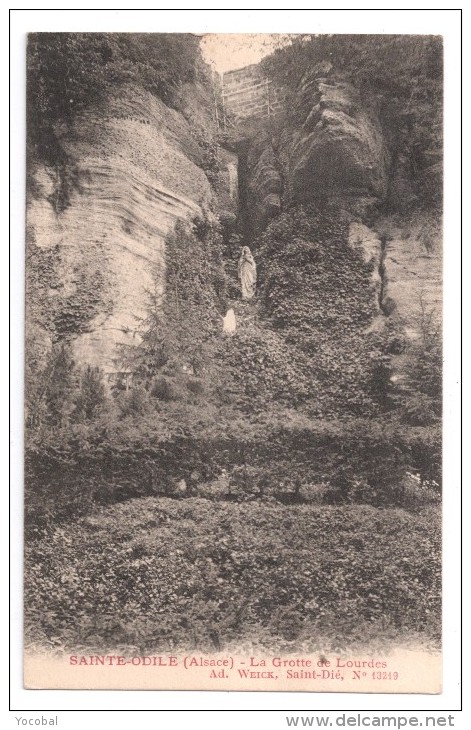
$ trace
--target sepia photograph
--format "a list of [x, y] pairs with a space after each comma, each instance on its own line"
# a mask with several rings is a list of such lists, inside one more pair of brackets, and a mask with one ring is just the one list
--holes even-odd
[[442, 363], [443, 37], [426, 34], [30, 32], [26, 52], [26, 249], [24, 599], [24, 683], [29, 689], [187, 689], [290, 692], [440, 693], [442, 686]]

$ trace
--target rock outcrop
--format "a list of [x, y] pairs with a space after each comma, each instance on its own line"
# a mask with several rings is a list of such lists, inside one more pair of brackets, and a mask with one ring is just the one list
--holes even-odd
[[273, 140], [268, 129], [262, 128], [251, 141], [247, 156], [247, 206], [250, 213], [250, 218], [255, 230], [261, 230], [281, 209], [282, 180], [273, 144]]
[[371, 266], [372, 286], [378, 301], [378, 317], [372, 326], [382, 328], [385, 318], [392, 315], [410, 339], [418, 338], [422, 310], [440, 310], [441, 283], [439, 232], [432, 232], [433, 246], [423, 239], [423, 224], [407, 234], [399, 228], [385, 230], [383, 222], [371, 223], [375, 211], [395, 187], [403, 190], [407, 178], [398, 155], [392, 170], [382, 130], [371, 105], [362, 100], [354, 86], [335, 72], [330, 62], [318, 64], [301, 82], [292, 108], [273, 118], [241, 121], [235, 144], [244, 163], [239, 166], [236, 154], [217, 145], [217, 131], [212, 117], [214, 102], [209, 89], [188, 83], [182, 89], [178, 112], [153, 95], [134, 86], [122, 88], [76, 117], [72, 129], [57, 130], [68, 159], [68, 206], [57, 206], [58, 179], [53, 171], [43, 166], [34, 170], [35, 195], [28, 209], [28, 237], [38, 248], [57, 252], [54, 274], [42, 282], [51, 310], [60, 312], [61, 335], [71, 332], [77, 361], [100, 366], [110, 374], [120, 370], [122, 346], [136, 343], [140, 320], [146, 313], [147, 292], [152, 286], [152, 269], [163, 266], [165, 237], [177, 221], [214, 211], [222, 223], [233, 227], [239, 212], [239, 169], [243, 174], [243, 213], [250, 235], [260, 232], [282, 209], [294, 204], [337, 204], [350, 223], [350, 243]]
[[423, 312], [432, 313], [438, 322], [441, 312], [441, 231], [425, 217], [411, 226], [399, 225], [388, 218], [377, 218], [382, 205], [397, 194], [413, 208], [415, 200], [405, 164], [406, 155], [398, 154], [391, 160], [379, 121], [371, 103], [363, 99], [351, 83], [335, 72], [330, 61], [319, 64], [303, 78], [294, 97], [293, 107], [286, 110], [283, 118], [259, 123], [259, 128], [248, 143], [247, 162], [247, 204], [251, 225], [260, 230], [282, 209], [294, 204], [336, 204], [350, 223], [350, 245], [359, 251], [364, 261], [371, 264], [372, 285], [378, 299], [378, 315], [372, 325], [373, 329], [382, 330], [387, 317], [392, 317], [408, 340], [418, 339]]
[[380, 126], [371, 109], [365, 107], [356, 89], [348, 82], [334, 75], [329, 64], [323, 64], [303, 79], [299, 91], [299, 103], [297, 111], [302, 123], [292, 136], [287, 152], [287, 193], [293, 199], [300, 202], [330, 199], [338, 200], [347, 209], [361, 215], [384, 198], [387, 191], [387, 154]]
[[[34, 171], [36, 193], [29, 207], [27, 218], [29, 240], [42, 249], [55, 249], [59, 263], [55, 283], [48, 292], [52, 305], [58, 296], [67, 315], [67, 301], [74, 311], [70, 324], [76, 360], [98, 366], [111, 373], [120, 369], [120, 346], [135, 343], [140, 319], [145, 315], [147, 292], [152, 287], [152, 271], [155, 266], [163, 266], [164, 239], [177, 220], [188, 219], [210, 210], [221, 211], [227, 216], [235, 216], [237, 209], [237, 159], [235, 155], [218, 147], [214, 141], [214, 126], [203, 91], [184, 89], [181, 113], [171, 109], [150, 93], [131, 87], [118, 89], [98, 106], [89, 108], [76, 117], [72, 129], [57, 130], [68, 158], [69, 204], [60, 211], [55, 203], [58, 182], [53, 170], [42, 167]], [[88, 307], [78, 328], [75, 319], [80, 320], [80, 292]]]
[[384, 325], [381, 321], [382, 312], [383, 282], [381, 274], [383, 253], [381, 240], [376, 233], [365, 225], [357, 221], [350, 223], [349, 232], [349, 245], [359, 253], [364, 263], [369, 264], [371, 269], [371, 287], [376, 296], [377, 304], [378, 317], [373, 321], [372, 328], [379, 329]]
[[251, 205], [256, 223], [264, 223], [277, 212], [282, 204], [336, 202], [344, 209], [360, 219], [373, 210], [384, 200], [388, 187], [388, 155], [380, 125], [373, 111], [364, 104], [353, 85], [334, 74], [330, 63], [319, 64], [303, 79], [297, 92], [295, 105], [284, 118], [266, 124], [251, 141], [248, 154], [249, 188], [255, 201]]
[[[402, 328], [408, 339], [416, 340], [421, 337], [424, 324], [428, 321], [440, 328], [442, 309], [442, 276], [441, 231], [439, 227], [434, 228], [430, 223], [419, 220], [409, 226], [389, 226], [384, 236], [383, 277], [383, 299], [387, 312]], [[377, 227], [381, 231], [382, 226], [380, 221]]]

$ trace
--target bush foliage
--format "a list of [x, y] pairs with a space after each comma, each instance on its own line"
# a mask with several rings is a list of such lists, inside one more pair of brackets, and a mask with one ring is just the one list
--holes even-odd
[[248, 642], [285, 652], [334, 651], [378, 643], [382, 650], [389, 641], [395, 644], [426, 637], [428, 644], [439, 642], [440, 578], [440, 521], [435, 509], [429, 507], [421, 514], [410, 515], [402, 509], [380, 510], [370, 507], [284, 506], [263, 502], [247, 504], [213, 503], [205, 499], [178, 500], [150, 497], [100, 509], [64, 529], [57, 526], [47, 530], [26, 548], [26, 641], [60, 651], [102, 654], [117, 648], [128, 655], [191, 649], [207, 652], [243, 647]]
[[348, 243], [348, 224], [343, 222], [339, 211], [326, 209], [322, 211], [314, 208], [295, 208], [280, 216], [268, 226], [257, 242], [257, 252], [261, 261], [260, 291], [266, 311], [273, 326], [293, 349], [295, 362], [299, 362], [304, 370], [304, 380], [310, 385], [310, 399], [317, 415], [331, 415], [336, 412], [362, 414], [375, 412], [374, 389], [371, 382], [376, 348], [375, 339], [365, 333], [377, 312], [377, 298], [371, 283], [371, 269]]

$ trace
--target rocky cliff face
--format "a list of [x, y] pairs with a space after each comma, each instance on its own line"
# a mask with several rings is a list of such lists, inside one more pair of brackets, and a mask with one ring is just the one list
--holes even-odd
[[[350, 245], [360, 252], [364, 261], [371, 263], [373, 288], [376, 292], [378, 303], [378, 314], [371, 327], [379, 332], [388, 322], [410, 342], [418, 342], [423, 336], [424, 325], [439, 331], [441, 325], [442, 277], [440, 228], [431, 226], [419, 216], [412, 223], [403, 225], [386, 218], [378, 219], [372, 228], [358, 222], [350, 223]], [[396, 381], [403, 378], [403, 358], [400, 353], [393, 353], [392, 362]], [[424, 230], [429, 234], [425, 239]]]
[[303, 79], [298, 92], [299, 102], [296, 112], [302, 122], [289, 141], [285, 155], [287, 159], [287, 194], [296, 201], [305, 202], [322, 199], [336, 199], [344, 206], [360, 216], [385, 197], [387, 190], [387, 154], [380, 126], [372, 110], [364, 107], [357, 91], [350, 83], [334, 75], [330, 64], [323, 64]]
[[233, 224], [239, 212], [238, 172], [243, 166], [244, 214], [252, 235], [261, 231], [274, 216], [291, 205], [335, 202], [350, 221], [350, 242], [371, 265], [373, 286], [378, 302], [378, 316], [374, 326], [379, 329], [391, 315], [411, 340], [418, 337], [422, 309], [440, 314], [440, 231], [419, 218], [408, 229], [375, 214], [403, 176], [391, 161], [379, 121], [351, 83], [334, 72], [331, 62], [320, 63], [300, 81], [293, 107], [275, 118], [242, 122], [238, 132], [243, 165], [239, 166], [237, 156], [217, 144], [211, 93], [205, 88], [188, 84], [182, 90], [178, 112], [153, 95], [134, 86], [122, 87], [76, 117], [72, 128], [57, 129], [69, 160], [69, 205], [62, 209], [57, 204], [58, 179], [53, 171], [44, 166], [34, 169], [34, 195], [28, 209], [28, 239], [41, 251], [55, 260], [40, 282], [43, 307], [54, 314], [61, 336], [73, 340], [77, 361], [99, 366], [111, 374], [120, 369], [121, 345], [136, 343], [140, 318], [145, 317], [147, 292], [152, 286], [152, 268], [163, 264], [165, 238], [177, 220], [190, 219], [202, 213], [217, 214], [221, 221]]
[[391, 315], [408, 337], [415, 340], [419, 335], [419, 320], [424, 307], [439, 320], [441, 299], [440, 242], [441, 231], [432, 225], [425, 214], [416, 217], [413, 225], [405, 225], [378, 215], [388, 196], [394, 196], [400, 181], [402, 197], [414, 205], [412, 193], [408, 198], [404, 187], [407, 183], [399, 155], [392, 161], [379, 121], [372, 106], [362, 99], [353, 85], [336, 73], [329, 61], [319, 64], [303, 78], [295, 95], [293, 107], [282, 117], [259, 124], [260, 128], [252, 138], [248, 147], [247, 160], [250, 219], [259, 230], [282, 209], [294, 204], [323, 204], [334, 201], [351, 222], [350, 244], [360, 250], [364, 259], [371, 262], [373, 283], [378, 299], [378, 317], [374, 326], [380, 329]]
[[282, 180], [279, 162], [276, 155], [274, 145], [275, 140], [266, 127], [262, 127], [250, 142], [247, 155], [247, 206], [250, 212], [250, 219], [255, 229], [261, 230], [275, 216], [280, 212], [282, 203]]
[[163, 263], [165, 237], [177, 220], [189, 219], [204, 212], [213, 211], [233, 217], [237, 211], [237, 160], [235, 155], [216, 147], [209, 103], [203, 90], [191, 86], [183, 90], [180, 112], [170, 109], [150, 93], [131, 87], [114, 92], [97, 107], [90, 107], [75, 119], [73, 128], [58, 130], [74, 176], [70, 186], [70, 204], [60, 211], [55, 204], [58, 181], [53, 171], [43, 166], [34, 170], [35, 195], [30, 204], [27, 217], [29, 240], [43, 251], [49, 250], [55, 254], [54, 272], [44, 279], [45, 295], [52, 309], [61, 310], [62, 334], [74, 339], [74, 351], [78, 362], [101, 366], [108, 373], [119, 369], [120, 345], [134, 343], [140, 318], [145, 315], [146, 291], [152, 287], [152, 267]]
[[[424, 224], [421, 220], [407, 227], [389, 227], [384, 245], [384, 301], [391, 315], [403, 321], [406, 335], [412, 339], [420, 338], [421, 318], [430, 315], [438, 322], [441, 318], [441, 292], [442, 270], [441, 262], [440, 229], [433, 229], [431, 238], [424, 240]], [[381, 222], [378, 222], [378, 228], [381, 232]]]
[[386, 197], [388, 182], [388, 155], [379, 123], [373, 111], [365, 108], [356, 89], [348, 82], [334, 74], [330, 62], [319, 65], [303, 79], [297, 92], [295, 106], [284, 120], [275, 119], [272, 126], [266, 124], [252, 142], [249, 151], [250, 186], [256, 200], [254, 207], [256, 220], [264, 222], [279, 209], [281, 189], [284, 204], [335, 201], [355, 216], [362, 218]]

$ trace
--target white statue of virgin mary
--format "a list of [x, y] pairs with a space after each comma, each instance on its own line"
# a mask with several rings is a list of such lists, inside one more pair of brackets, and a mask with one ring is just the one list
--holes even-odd
[[241, 283], [242, 300], [247, 300], [252, 299], [255, 293], [257, 273], [256, 272], [256, 264], [248, 246], [243, 246], [241, 254], [238, 264], [238, 272]]

